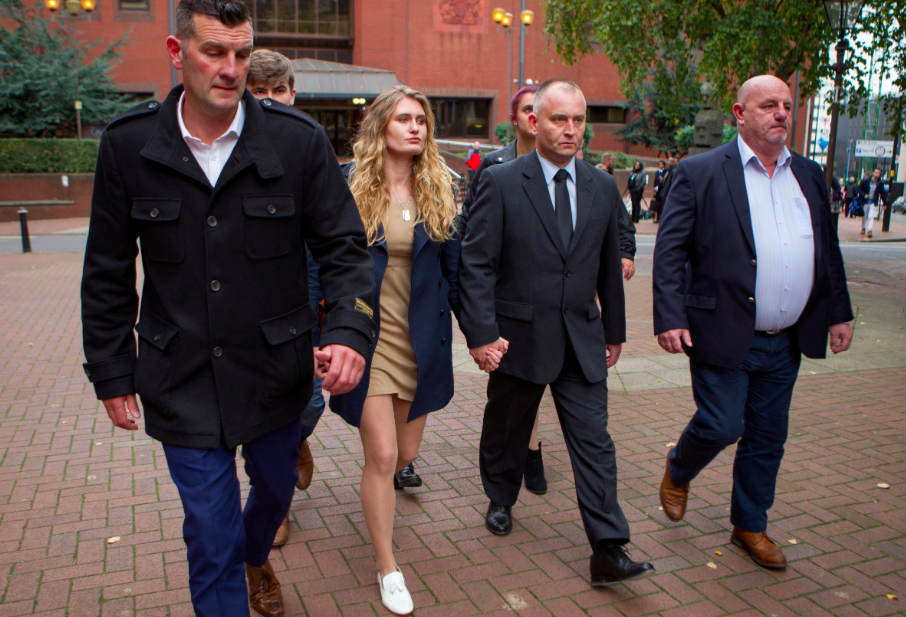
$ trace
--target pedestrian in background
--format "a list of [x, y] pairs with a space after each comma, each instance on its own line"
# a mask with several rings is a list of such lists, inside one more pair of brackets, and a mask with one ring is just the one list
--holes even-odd
[[788, 84], [770, 75], [752, 78], [740, 87], [733, 110], [739, 131], [738, 137], [724, 145], [681, 162], [667, 199], [654, 253], [653, 284], [654, 333], [667, 352], [688, 354], [696, 412], [668, 455], [659, 496], [665, 516], [676, 522], [684, 517], [691, 483], [722, 450], [736, 444], [730, 512], [731, 542], [744, 549], [758, 566], [781, 569], [787, 565], [783, 551], [766, 533], [788, 430], [791, 400], [802, 357], [825, 358], [829, 333], [831, 351], [836, 354], [849, 349], [853, 316], [838, 239], [832, 228], [825, 178], [817, 164], [786, 148], [793, 102]]
[[[406, 615], [413, 611], [412, 599], [393, 553], [393, 531], [395, 511], [394, 475], [417, 457], [428, 413], [444, 408], [454, 395], [451, 313], [459, 313], [458, 281], [460, 242], [451, 177], [434, 141], [435, 120], [427, 97], [405, 86], [395, 86], [376, 98], [353, 143], [355, 161], [347, 177], [366, 231], [369, 251], [374, 263], [376, 339], [366, 354], [365, 374], [358, 386], [347, 394], [331, 397], [329, 407], [351, 425], [359, 428], [365, 459], [359, 494], [366, 524], [375, 551], [377, 576], [383, 605], [394, 614]], [[495, 367], [502, 355], [495, 350], [487, 359]]]
[[475, 141], [471, 145], [466, 157], [467, 161], [468, 177], [470, 183], [474, 181], [476, 172], [481, 162], [480, 146], [479, 142]]
[[845, 217], [854, 217], [855, 215], [853, 210], [854, 206], [854, 201], [858, 193], [858, 185], [855, 180], [855, 177], [849, 177], [844, 189], [844, 205], [845, 203], [844, 214]]
[[[169, 472], [184, 507], [183, 537], [187, 548], [189, 589], [196, 617], [248, 617], [250, 608], [267, 617], [285, 614], [280, 584], [268, 557], [277, 531], [290, 508], [296, 484], [302, 414], [312, 395], [313, 355], [310, 333], [317, 319], [308, 302], [306, 248], [321, 262], [327, 314], [318, 358], [329, 366], [323, 387], [337, 396], [353, 388], [360, 380], [375, 327], [371, 317], [375, 280], [362, 223], [325, 132], [315, 121], [285, 104], [256, 100], [245, 87], [254, 38], [248, 5], [234, 0], [182, 0], [175, 10], [175, 35], [166, 39], [171, 63], [185, 79], [163, 101], [140, 104], [107, 126], [100, 143], [82, 283], [82, 315], [86, 373], [116, 427], [135, 431], [140, 414], [135, 393], [142, 398], [147, 434], [162, 442]], [[243, 509], [236, 471], [236, 448], [240, 445], [251, 486]], [[140, 310], [136, 284], [137, 239], [140, 243], [144, 279]]]
[[860, 184], [859, 189], [863, 209], [862, 228], [860, 235], [867, 235], [867, 238], [872, 238], [873, 223], [879, 211], [879, 205], [883, 205], [885, 201], [886, 187], [881, 177], [881, 169], [875, 168], [872, 173], [871, 177], [865, 177]]
[[648, 179], [644, 168], [644, 164], [640, 161], [636, 161], [629, 179], [627, 190], [629, 191], [631, 200], [631, 221], [638, 224], [641, 214], [641, 203]]
[[671, 188], [677, 163], [677, 159], [669, 156], [663, 178], [657, 191], [650, 203], [649, 209], [652, 213], [654, 218], [653, 222], [658, 225], [664, 204]]
[[665, 161], [661, 160], [658, 163], [658, 169], [656, 173], [653, 186], [653, 190], [656, 196], [663, 178], [666, 172], [666, 165]]
[[[619, 211], [621, 259], [621, 262], [624, 280], [629, 281], [633, 276], [635, 272], [634, 259], [636, 252], [636, 246], [635, 237], [636, 229], [630, 218], [629, 214], [624, 205]], [[615, 164], [615, 158], [613, 154], [609, 152], [602, 153], [601, 163], [595, 166], [613, 177]]]

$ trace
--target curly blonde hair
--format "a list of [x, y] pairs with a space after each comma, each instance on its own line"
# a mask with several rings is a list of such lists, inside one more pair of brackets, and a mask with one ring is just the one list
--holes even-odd
[[349, 185], [365, 227], [369, 245], [380, 241], [379, 229], [390, 202], [389, 188], [384, 179], [384, 156], [387, 147], [385, 133], [399, 100], [408, 97], [420, 103], [425, 112], [427, 128], [425, 147], [421, 154], [415, 156], [410, 189], [416, 203], [416, 222], [422, 222], [431, 240], [441, 243], [454, 235], [457, 210], [451, 186], [452, 180], [434, 139], [435, 119], [428, 100], [423, 94], [406, 86], [398, 85], [384, 92], [375, 99], [353, 142], [354, 165], [349, 177]]

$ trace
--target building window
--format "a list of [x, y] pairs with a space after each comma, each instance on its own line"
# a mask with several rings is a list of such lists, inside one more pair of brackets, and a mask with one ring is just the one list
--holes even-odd
[[149, 0], [119, 0], [119, 10], [137, 10], [148, 11], [150, 7], [149, 6]]
[[349, 0], [254, 0], [254, 24], [256, 33], [267, 33], [293, 35], [304, 35], [336, 37], [352, 37], [352, 20]]
[[436, 120], [436, 137], [481, 138], [487, 138], [489, 134], [489, 113], [491, 101], [486, 99], [432, 99], [431, 104]]
[[626, 123], [626, 109], [622, 107], [608, 106], [588, 106], [588, 122], [595, 124], [601, 123], [622, 124]]

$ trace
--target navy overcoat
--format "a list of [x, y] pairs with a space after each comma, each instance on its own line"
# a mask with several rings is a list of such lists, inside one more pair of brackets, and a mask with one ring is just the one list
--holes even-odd
[[[451, 401], [454, 390], [452, 359], [452, 311], [459, 319], [459, 285], [458, 281], [461, 241], [458, 231], [451, 239], [441, 243], [431, 240], [423, 224], [419, 221], [414, 229], [409, 316], [409, 328], [417, 363], [417, 385], [407, 421], [411, 421], [428, 413], [442, 409]], [[388, 253], [381, 229], [378, 234], [382, 239], [368, 248], [374, 264], [376, 289], [374, 304], [374, 320], [378, 325], [378, 336], [368, 350], [364, 375], [357, 387], [348, 393], [330, 397], [329, 407], [349, 424], [358, 427], [369, 386], [372, 359], [380, 332], [380, 296], [383, 278], [388, 264]]]

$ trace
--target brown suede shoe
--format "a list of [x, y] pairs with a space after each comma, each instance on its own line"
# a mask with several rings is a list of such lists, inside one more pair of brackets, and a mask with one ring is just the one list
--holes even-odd
[[748, 552], [755, 563], [763, 567], [773, 569], [786, 569], [786, 559], [780, 547], [769, 538], [766, 533], [756, 532], [747, 532], [734, 527], [731, 536], [731, 542], [737, 546], [744, 549]]
[[267, 617], [279, 617], [284, 615], [284, 607], [280, 584], [268, 560], [262, 567], [258, 568], [245, 564], [248, 582], [250, 606], [258, 613]]
[[682, 486], [678, 486], [673, 483], [670, 474], [670, 460], [668, 455], [666, 466], [666, 470], [660, 488], [659, 496], [664, 512], [668, 518], [674, 521], [679, 521], [684, 517], [688, 497], [689, 485]]
[[284, 519], [277, 531], [273, 544], [273, 547], [279, 547], [284, 545], [288, 542], [289, 533], [288, 514]]
[[312, 480], [314, 467], [312, 454], [307, 440], [299, 444], [299, 458], [297, 462], [297, 469], [299, 477], [296, 483], [296, 487], [300, 490], [306, 490], [310, 485]]

